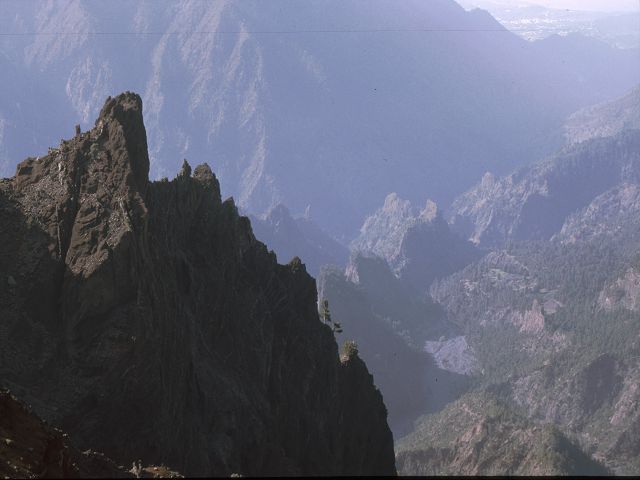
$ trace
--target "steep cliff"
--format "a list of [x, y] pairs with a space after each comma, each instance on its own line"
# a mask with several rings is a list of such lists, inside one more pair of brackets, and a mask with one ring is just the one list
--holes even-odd
[[248, 218], [239, 216], [232, 199], [221, 201], [219, 183], [206, 163], [192, 171], [186, 160], [178, 177], [171, 181], [148, 182], [149, 158], [140, 96], [128, 92], [107, 101], [93, 129], [49, 150], [48, 155], [22, 161], [14, 178], [0, 181], [0, 269], [3, 287], [0, 291], [0, 379], [47, 420], [69, 432], [80, 445], [89, 445], [119, 462], [129, 461], [131, 452], [148, 463], [163, 462], [188, 475], [269, 474], [395, 474], [392, 437], [386, 421], [387, 410], [363, 363], [357, 357], [340, 360], [332, 332], [318, 320], [315, 282], [298, 258], [284, 267], [254, 238]]

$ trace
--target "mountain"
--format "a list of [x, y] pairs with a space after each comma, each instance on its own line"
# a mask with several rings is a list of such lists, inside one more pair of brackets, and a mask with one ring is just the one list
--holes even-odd
[[582, 109], [569, 117], [564, 127], [566, 141], [571, 144], [581, 142], [592, 138], [614, 136], [624, 130], [640, 129], [640, 86], [638, 86], [622, 98]]
[[[639, 198], [640, 131], [624, 129], [617, 134], [613, 127], [611, 136], [592, 138], [564, 147], [555, 155], [500, 179], [487, 173], [476, 188], [458, 198], [452, 206], [451, 226], [484, 248], [484, 256], [451, 275], [434, 281], [429, 290], [430, 297], [443, 311], [444, 317], [458, 328], [475, 359], [469, 388], [464, 397], [418, 420], [414, 432], [396, 443], [397, 464], [400, 474], [593, 474], [605, 468], [616, 474], [637, 475], [640, 467], [638, 460], [638, 395], [639, 367], [640, 243]], [[616, 125], [617, 118], [609, 122], [605, 108], [599, 110], [601, 126]], [[464, 362], [468, 354], [454, 351], [450, 362]], [[499, 414], [485, 414], [499, 403]], [[427, 342], [430, 351], [437, 351], [433, 342]]]
[[510, 241], [531, 240], [547, 240], [560, 231], [568, 216], [585, 207], [597, 196], [624, 183], [638, 183], [640, 176], [640, 130], [627, 130], [613, 137], [592, 139], [578, 144], [566, 147], [550, 158], [519, 170], [509, 176], [498, 178], [491, 174], [485, 174], [480, 184], [456, 199], [451, 208], [450, 221], [452, 229], [462, 234], [477, 244], [487, 247], [501, 247]]
[[255, 236], [269, 248], [274, 250], [280, 259], [286, 261], [296, 256], [304, 259], [309, 272], [313, 275], [317, 275], [323, 265], [330, 265], [345, 266], [349, 257], [349, 250], [331, 237], [307, 217], [301, 217], [293, 218], [287, 208], [280, 204], [273, 208], [265, 215], [261, 217], [249, 216]]
[[418, 291], [425, 292], [434, 280], [454, 273], [478, 258], [479, 254], [473, 244], [463, 239], [451, 231], [434, 201], [428, 200], [424, 209], [420, 211], [412, 206], [410, 202], [402, 199], [394, 192], [386, 197], [383, 207], [367, 217], [360, 231], [360, 235], [352, 241], [350, 246], [352, 250], [370, 255], [375, 255], [386, 260], [398, 277]]
[[459, 3], [467, 9], [482, 8], [490, 12], [500, 23], [513, 32], [528, 40], [538, 40], [554, 35], [566, 35], [572, 33], [578, 33], [604, 41], [612, 45], [622, 48], [640, 48], [640, 33], [637, 28], [640, 15], [639, 10], [626, 12], [581, 10], [580, 2], [575, 2], [575, 8], [550, 8], [540, 5], [535, 2], [514, 2], [507, 0], [459, 0]]
[[631, 236], [637, 228], [637, 219], [640, 212], [640, 186], [636, 183], [623, 183], [594, 198], [589, 205], [567, 217], [561, 229], [553, 238], [563, 243], [571, 243], [589, 241], [597, 239], [602, 242], [609, 242], [620, 236]]
[[491, 395], [485, 394], [467, 394], [437, 415], [426, 416], [419, 421], [416, 431], [398, 443], [397, 464], [401, 475], [572, 475], [611, 475], [611, 471], [584, 453], [576, 443], [570, 440], [559, 430], [552, 425], [536, 425], [511, 410]]
[[[234, 196], [242, 210], [260, 215], [282, 202], [297, 215], [310, 204], [316, 221], [332, 235], [347, 241], [357, 234], [356, 225], [391, 190], [415, 203], [427, 194], [440, 204], [447, 204], [488, 169], [500, 175], [552, 152], [562, 143], [561, 128], [566, 116], [582, 107], [620, 96], [637, 82], [640, 66], [637, 50], [620, 50], [584, 36], [556, 37], [532, 44], [509, 32], [483, 10], [466, 11], [451, 0], [372, 0], [312, 0], [302, 4], [293, 0], [181, 1], [156, 0], [95, 2], [38, 0], [3, 4], [0, 68], [7, 73], [0, 82], [5, 94], [0, 101], [1, 169], [6, 175], [17, 161], [32, 152], [43, 154], [47, 146], [57, 142], [79, 118], [84, 129], [99, 110], [104, 97], [126, 90], [144, 91], [152, 178], [160, 178], [179, 168], [178, 158], [208, 159], [223, 180], [224, 194]], [[47, 111], [37, 107], [46, 99]]]
[[192, 170], [186, 160], [176, 179], [148, 182], [149, 161], [141, 98], [130, 92], [107, 100], [93, 128], [49, 150], [47, 155], [28, 158], [17, 166], [15, 177], [0, 181], [0, 267], [4, 287], [0, 291], [0, 380], [47, 421], [64, 429], [79, 446], [91, 446], [125, 465], [133, 454], [147, 463], [165, 462], [188, 476], [295, 474], [395, 474], [392, 437], [383, 400], [363, 362], [354, 351], [340, 357], [333, 333], [318, 318], [316, 284], [297, 257], [286, 265], [277, 265], [275, 256], [254, 238], [248, 218], [239, 216], [232, 199], [221, 200], [219, 182], [205, 163]]
[[640, 466], [637, 461], [638, 413], [634, 406], [640, 401], [637, 392], [640, 325], [637, 314], [640, 245], [638, 241], [640, 229], [637, 214], [624, 217], [628, 224], [605, 233], [592, 225], [613, 225], [619, 217], [608, 218], [609, 209], [597, 206], [615, 206], [604, 199], [632, 198], [633, 188], [627, 187], [603, 195], [569, 221], [564, 234], [547, 241], [512, 243], [509, 248], [495, 251], [431, 288], [431, 295], [446, 312], [449, 320], [460, 326], [479, 363], [477, 385], [491, 389], [505, 404], [536, 424], [552, 423], [564, 433], [576, 439], [583, 450], [618, 474], [636, 475]]

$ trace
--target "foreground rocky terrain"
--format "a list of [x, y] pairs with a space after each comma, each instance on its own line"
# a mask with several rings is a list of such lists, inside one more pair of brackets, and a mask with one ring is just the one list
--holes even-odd
[[33, 478], [37, 477], [54, 478], [125, 478], [133, 476], [107, 458], [90, 451], [83, 453], [69, 447], [68, 441], [61, 432], [45, 424], [7, 391], [0, 391], [0, 474], [5, 478]]
[[62, 142], [43, 157], [29, 158], [18, 165], [15, 177], [0, 181], [0, 266], [3, 287], [0, 291], [0, 380], [46, 420], [66, 430], [79, 446], [100, 450], [118, 463], [130, 462], [132, 454], [146, 463], [164, 463], [187, 475], [272, 474], [395, 474], [393, 443], [382, 398], [364, 364], [354, 352], [340, 359], [332, 331], [318, 320], [316, 286], [299, 258], [280, 266], [262, 243], [254, 238], [248, 218], [239, 216], [232, 198], [222, 201], [218, 181], [205, 163], [192, 170], [186, 160], [177, 179], [148, 182], [149, 159], [140, 96], [127, 93], [107, 100], [93, 129]]
[[72, 446], [67, 435], [45, 423], [8, 391], [0, 390], [0, 475], [4, 478], [181, 478], [181, 475], [164, 466], [150, 466], [144, 467], [140, 461], [132, 461], [132, 468], [128, 470], [121, 466], [117, 466], [112, 460], [99, 453], [89, 450], [81, 452]]

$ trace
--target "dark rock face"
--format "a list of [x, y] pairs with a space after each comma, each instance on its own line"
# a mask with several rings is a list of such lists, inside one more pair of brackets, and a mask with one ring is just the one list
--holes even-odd
[[147, 182], [149, 164], [141, 100], [136, 94], [127, 93], [108, 100], [93, 129], [59, 145], [46, 156], [21, 162], [13, 179], [0, 181], [0, 263], [4, 286], [0, 291], [0, 378], [35, 407], [44, 418], [62, 426], [80, 444], [101, 450], [117, 461], [128, 461], [131, 452], [146, 462], [165, 463], [188, 475], [269, 474], [395, 474], [393, 444], [382, 399], [359, 359], [340, 361], [331, 331], [318, 320], [315, 282], [298, 258], [283, 267], [253, 235], [248, 218], [239, 216], [232, 198], [221, 202], [219, 183], [206, 164], [196, 168], [192, 178], [188, 167], [174, 181]]

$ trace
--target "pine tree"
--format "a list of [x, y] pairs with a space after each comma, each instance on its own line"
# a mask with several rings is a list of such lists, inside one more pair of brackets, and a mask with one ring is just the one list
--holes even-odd
[[343, 331], [340, 323], [332, 321], [328, 300], [324, 299], [322, 303], [320, 314], [321, 319], [325, 324], [329, 325], [334, 333], [342, 333]]

